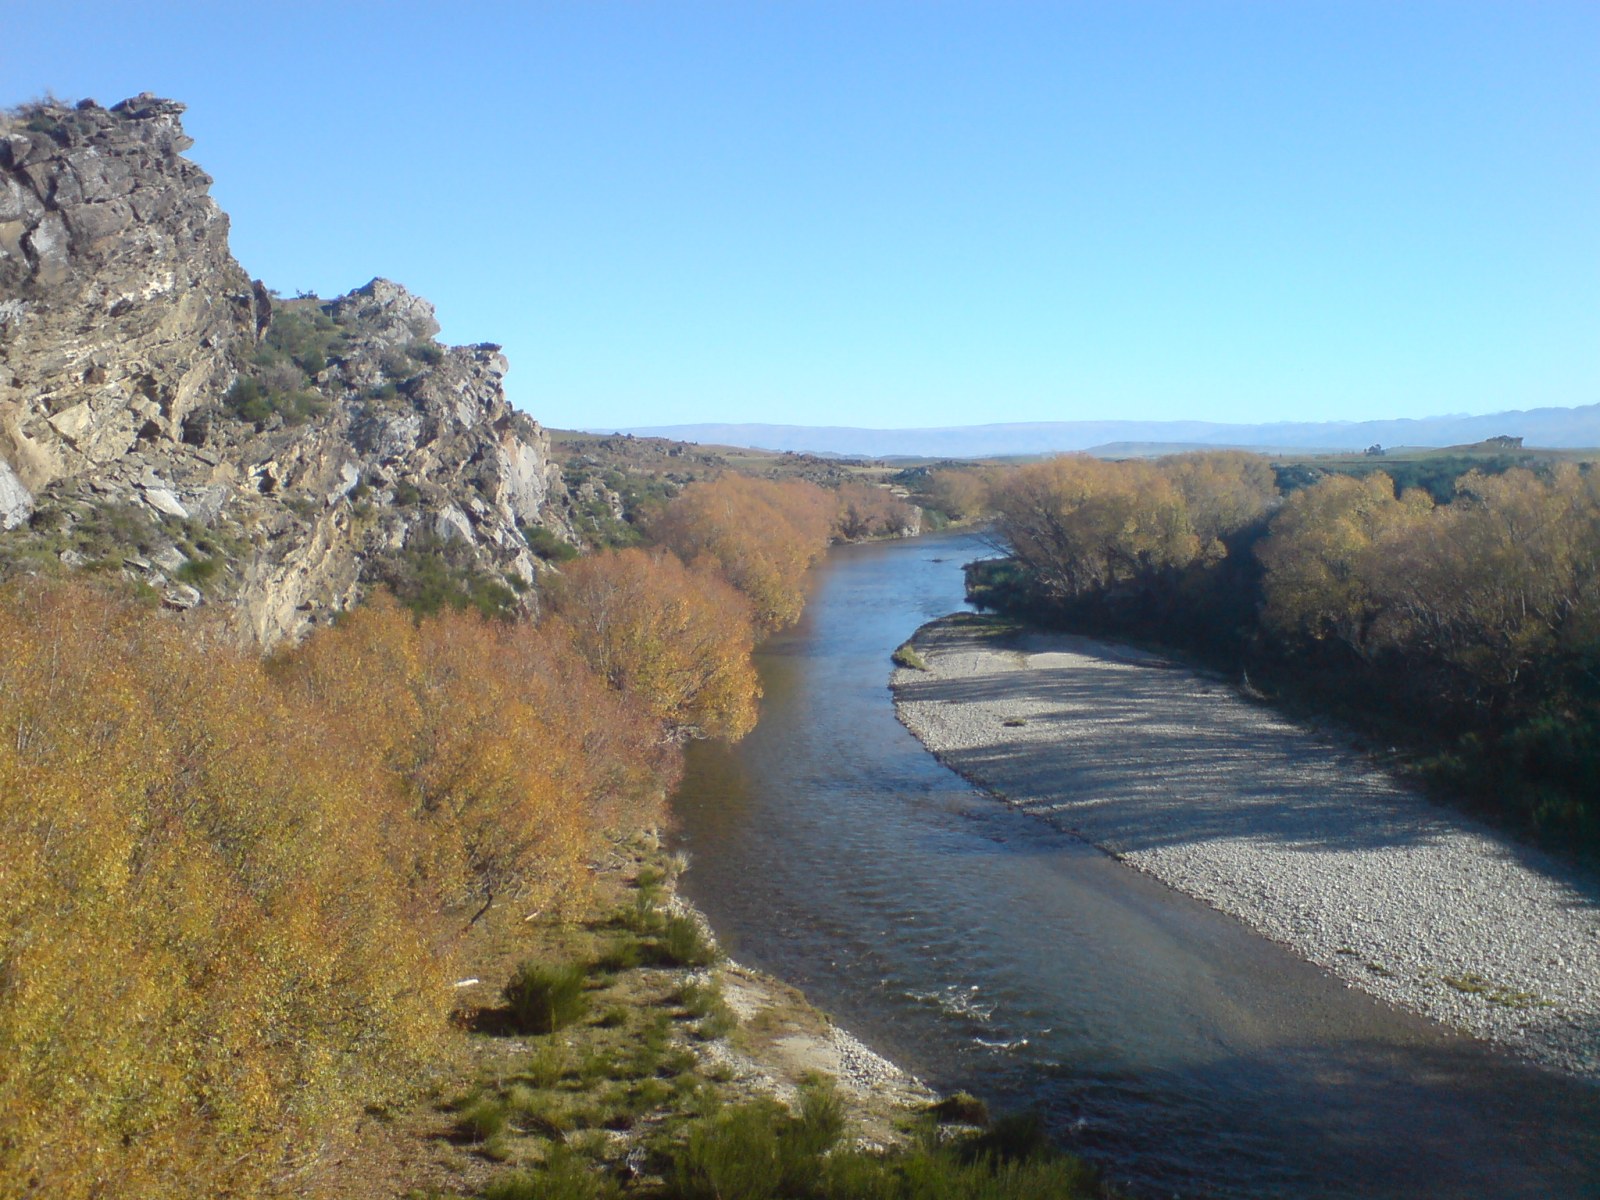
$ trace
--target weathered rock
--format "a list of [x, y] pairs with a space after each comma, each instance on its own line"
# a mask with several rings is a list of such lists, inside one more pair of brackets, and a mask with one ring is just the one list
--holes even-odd
[[158, 487], [141, 488], [141, 494], [145, 502], [157, 512], [184, 520], [188, 519], [189, 513], [169, 489]]
[[250, 283], [227, 249], [227, 220], [208, 194], [211, 178], [180, 154], [191, 144], [178, 122], [184, 106], [146, 96], [108, 110], [35, 105], [0, 119], [0, 292], [5, 300], [0, 332], [0, 450], [31, 490], [119, 457], [146, 426], [155, 437], [176, 437], [184, 416], [219, 393], [233, 377], [239, 354], [254, 343]]
[[[137, 526], [145, 553], [127, 558], [125, 572], [158, 590], [168, 608], [231, 603], [239, 638], [271, 646], [352, 605], [398, 558], [445, 543], [456, 570], [506, 579], [522, 593], [540, 569], [520, 529], [545, 525], [569, 542], [581, 541], [571, 519], [576, 508], [541, 427], [509, 406], [502, 383], [509, 366], [497, 345], [441, 348], [432, 305], [381, 277], [336, 300], [275, 300], [236, 265], [227, 248], [227, 220], [207, 194], [211, 179], [186, 158], [179, 104], [144, 95], [107, 109], [35, 105], [0, 117], [0, 528], [13, 543], [34, 535], [25, 527], [41, 506], [46, 527], [69, 541], [62, 563], [106, 563], [103, 536], [73, 540], [73, 529]], [[197, 557], [216, 562], [201, 590], [166, 579]], [[581, 500], [621, 516], [621, 499], [592, 479]], [[255, 387], [256, 405], [224, 403], [229, 387], [242, 375]], [[314, 355], [285, 337], [292, 327], [324, 337]], [[0, 573], [38, 559], [8, 555], [0, 538]]]
[[34, 506], [33, 496], [4, 459], [0, 459], [0, 530], [9, 530], [26, 522], [33, 512]]

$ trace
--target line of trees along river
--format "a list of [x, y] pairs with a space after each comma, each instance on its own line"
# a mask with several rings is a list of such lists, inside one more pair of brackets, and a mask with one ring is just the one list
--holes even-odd
[[972, 579], [983, 602], [1048, 621], [1175, 642], [1286, 693], [1308, 696], [1388, 738], [1415, 741], [1431, 776], [1501, 820], [1569, 852], [1600, 853], [1600, 469], [1567, 463], [1462, 473], [1447, 503], [1420, 487], [1401, 489], [1387, 473], [1331, 474], [1280, 494], [1279, 480], [1299, 479], [1257, 456], [1225, 451], [1123, 463], [1069, 455], [995, 474], [988, 494], [997, 533], [1013, 560], [980, 568]]
[[753, 725], [760, 688], [749, 658], [755, 639], [798, 617], [806, 568], [860, 512], [850, 497], [805, 484], [728, 477], [691, 485], [656, 516], [658, 546], [588, 555], [546, 583], [542, 620], [515, 624], [451, 609], [421, 618], [382, 595], [270, 660], [232, 648], [202, 622], [180, 623], [87, 577], [20, 580], [0, 590], [0, 1196], [254, 1195], [354, 1112], [406, 1093], [440, 1047], [462, 927], [503, 897], [553, 911], [583, 899], [588, 863], [606, 840], [661, 823], [686, 739], [742, 737]]

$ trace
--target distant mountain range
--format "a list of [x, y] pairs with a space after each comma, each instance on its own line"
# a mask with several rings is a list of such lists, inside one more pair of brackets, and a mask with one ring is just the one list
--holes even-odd
[[1127, 456], [1205, 447], [1227, 447], [1260, 450], [1358, 451], [1373, 445], [1431, 447], [1468, 444], [1503, 435], [1523, 438], [1527, 447], [1564, 448], [1600, 447], [1600, 407], [1599, 403], [1571, 408], [1543, 408], [1475, 416], [1461, 415], [1359, 422], [1282, 422], [1266, 424], [1228, 424], [1199, 421], [1080, 421], [990, 424], [939, 428], [883, 429], [763, 424], [691, 424], [604, 431], [716, 445], [879, 458], [897, 456], [967, 458], [1083, 451]]

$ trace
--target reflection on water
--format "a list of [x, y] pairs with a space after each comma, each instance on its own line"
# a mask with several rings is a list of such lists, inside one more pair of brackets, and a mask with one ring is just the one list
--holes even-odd
[[964, 1087], [1004, 1106], [1039, 1105], [1062, 1140], [1102, 1164], [1113, 1178], [1147, 1195], [1551, 1197], [1600, 1195], [1600, 1092], [1518, 1063], [1363, 996], [1222, 915], [973, 790], [936, 762], [896, 721], [886, 685], [891, 651], [921, 623], [961, 606], [961, 564], [985, 551], [971, 535], [837, 549], [817, 572], [803, 623], [765, 646], [759, 662], [766, 693], [759, 728], [740, 746], [695, 745], [675, 809], [692, 865], [684, 885], [735, 955], [794, 982], [847, 1026], [941, 1087]]

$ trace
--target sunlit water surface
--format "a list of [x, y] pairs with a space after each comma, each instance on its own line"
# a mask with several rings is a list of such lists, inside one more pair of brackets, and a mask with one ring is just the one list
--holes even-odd
[[1364, 996], [1224, 916], [975, 791], [935, 761], [896, 720], [887, 686], [890, 652], [922, 622], [963, 607], [961, 564], [987, 551], [968, 535], [838, 548], [816, 572], [802, 624], [765, 645], [758, 661], [766, 693], [759, 728], [739, 746], [694, 745], [676, 807], [679, 845], [692, 855], [684, 886], [735, 956], [797, 984], [842, 1024], [939, 1087], [969, 1089], [1001, 1107], [1039, 1106], [1060, 1140], [1098, 1163], [1112, 1180], [1146, 1196], [1600, 1197], [1600, 1091], [1533, 1068]]

